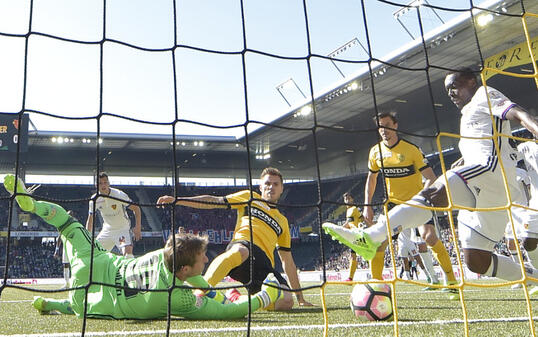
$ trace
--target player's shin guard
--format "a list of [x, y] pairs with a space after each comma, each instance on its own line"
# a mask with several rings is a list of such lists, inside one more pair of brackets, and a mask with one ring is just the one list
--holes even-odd
[[232, 269], [242, 264], [242, 260], [241, 255], [239, 251], [233, 251], [229, 250], [216, 257], [212, 262], [205, 273], [204, 277], [207, 281], [209, 285], [214, 286], [218, 284]]
[[447, 282], [452, 282], [456, 281], [453, 271], [451, 261], [447, 251], [441, 240], [438, 240], [435, 245], [431, 247], [434, 256], [445, 273]]

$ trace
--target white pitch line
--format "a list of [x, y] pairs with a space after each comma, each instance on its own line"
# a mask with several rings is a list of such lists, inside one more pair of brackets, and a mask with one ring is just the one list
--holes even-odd
[[[156, 334], [165, 334], [167, 330], [160, 330], [119, 331], [97, 332], [86, 332], [84, 336], [107, 336], [111, 335], [118, 336], [138, 336]], [[188, 334], [211, 333], [238, 332], [248, 331], [246, 327], [235, 327], [233, 328], [195, 329], [171, 329], [169, 334]], [[259, 326], [251, 327], [251, 331], [299, 330], [304, 330], [323, 329], [324, 325], [293, 325], [289, 326]], [[460, 319], [453, 320], [416, 321], [407, 321], [399, 322], [399, 326], [418, 325], [432, 325], [461, 324], [465, 322]], [[366, 327], [379, 326], [392, 326], [394, 322], [373, 322], [369, 323], [345, 324], [329, 324], [329, 329]], [[80, 336], [81, 332], [72, 332], [68, 333], [40, 334], [26, 334], [0, 335], [0, 337], [73, 337]], [[469, 323], [502, 322], [521, 322], [528, 321], [528, 317], [518, 317], [504, 318], [479, 319], [468, 320]], [[538, 317], [533, 320], [538, 320]]]
[[[427, 292], [419, 290], [420, 291], [397, 291], [397, 294], [412, 294], [431, 293], [435, 294], [436, 293], [443, 294], [443, 292], [439, 291], [427, 291]], [[0, 300], [0, 303], [14, 303], [31, 302], [34, 300]], [[326, 297], [331, 296], [345, 296], [350, 295], [351, 291], [347, 293], [326, 293], [325, 295]], [[321, 295], [318, 293], [308, 293], [303, 295], [306, 295], [304, 296], [318, 297]], [[467, 290], [467, 288], [464, 292], [464, 293], [473, 292], [479, 292], [483, 290], [475, 289], [471, 289]], [[514, 291], [518, 291], [521, 289], [512, 290], [514, 289], [496, 289], [496, 291], [506, 291], [510, 292]]]

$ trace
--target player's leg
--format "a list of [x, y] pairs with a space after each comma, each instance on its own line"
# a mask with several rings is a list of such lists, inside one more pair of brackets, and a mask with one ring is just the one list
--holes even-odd
[[117, 238], [114, 232], [109, 230], [105, 228], [103, 228], [98, 234], [96, 238], [94, 239], [107, 251], [112, 251], [112, 250], [116, 244], [116, 238]]
[[243, 297], [232, 303], [223, 304], [205, 296], [200, 297], [199, 301], [203, 301], [200, 305], [196, 305], [195, 308], [185, 313], [174, 313], [189, 319], [196, 319], [225, 320], [241, 318], [247, 315], [249, 311], [249, 306], [251, 311], [255, 311], [261, 308], [267, 308], [276, 302], [281, 298], [282, 294], [279, 283], [274, 275], [270, 274], [263, 282], [260, 291], [250, 297], [250, 304], [248, 296]]
[[[262, 249], [255, 245], [252, 245], [253, 265], [253, 269], [251, 273], [249, 259], [245, 260], [242, 264], [230, 271], [229, 276], [242, 283], [248, 285], [247, 287], [250, 293], [258, 293], [261, 289], [264, 281], [271, 273], [277, 279], [282, 288], [286, 288], [289, 289], [289, 285], [284, 277], [277, 271], [273, 267], [270, 260]], [[283, 311], [290, 310], [294, 304], [294, 300], [291, 292], [283, 290], [281, 298], [276, 302], [265, 309], [270, 310], [276, 310]]]
[[431, 211], [417, 206], [423, 206], [448, 207], [448, 198], [446, 185], [449, 185], [449, 190], [454, 204], [469, 207], [475, 207], [476, 201], [475, 196], [461, 176], [459, 170], [462, 169], [468, 169], [469, 167], [464, 166], [458, 168], [458, 171], [454, 170], [449, 170], [446, 175], [446, 180], [444, 176], [439, 177], [431, 186], [421, 191], [405, 204], [401, 204], [390, 210], [387, 217], [381, 216], [376, 224], [363, 230], [347, 229], [340, 226], [331, 226], [326, 223], [322, 225], [325, 231], [344, 244], [347, 245], [360, 255], [366, 258], [370, 258], [375, 254], [375, 250], [382, 241], [386, 240], [387, 234], [387, 223], [391, 225], [391, 231], [390, 235], [394, 235], [407, 228], [413, 228], [425, 223], [431, 218]]
[[382, 280], [383, 278], [383, 273], [385, 262], [385, 252], [386, 248], [388, 245], [388, 240], [387, 240], [382, 243], [381, 244], [377, 249], [374, 256], [370, 262], [370, 270], [372, 277], [372, 279]]
[[538, 212], [527, 210], [525, 210], [522, 218], [524, 225], [518, 227], [519, 229], [518, 234], [522, 239], [522, 245], [527, 254], [530, 263], [535, 267], [538, 263]]
[[204, 277], [211, 286], [215, 286], [236, 267], [240, 266], [243, 262], [248, 261], [249, 253], [248, 242], [238, 241], [231, 241], [226, 250], [226, 251], [216, 257], [210, 264], [204, 276]]
[[406, 276], [409, 281], [410, 279], [411, 281], [412, 277], [410, 273], [410, 269], [409, 260], [407, 257], [401, 257], [402, 263], [404, 270]]
[[134, 258], [133, 252], [133, 248], [132, 231], [129, 229], [122, 229], [117, 231], [116, 236], [116, 245], [120, 250], [123, 256], [127, 258]]
[[352, 281], [356, 272], [358, 263], [357, 262], [357, 254], [356, 256], [355, 252], [351, 251], [350, 256], [350, 260], [349, 275], [346, 281]]
[[52, 299], [44, 298], [40, 296], [35, 296], [33, 300], [32, 305], [35, 309], [39, 311], [40, 314], [48, 314], [52, 311], [57, 311], [61, 313], [66, 314], [74, 315], [74, 312], [72, 308], [69, 300], [64, 300]]
[[435, 258], [438, 262], [440, 266], [445, 274], [447, 284], [452, 284], [456, 283], [456, 279], [454, 274], [450, 257], [447, 250], [442, 241], [438, 239], [435, 229], [434, 224], [428, 223], [419, 227], [420, 234], [423, 239], [430, 248]]
[[[506, 222], [502, 220], [507, 218], [505, 211], [480, 212], [466, 212], [460, 211], [458, 218], [458, 228], [459, 236], [464, 253], [465, 262], [470, 270], [476, 273], [511, 281], [518, 280], [522, 278], [520, 265], [512, 260], [511, 258], [493, 253], [495, 244], [503, 237]], [[533, 277], [538, 276], [538, 270], [531, 268], [526, 268], [526, 272]], [[480, 223], [487, 223], [488, 225], [488, 232], [484, 231]], [[497, 235], [493, 229], [489, 227], [497, 227]], [[501, 223], [496, 223], [495, 219], [500, 219]], [[482, 233], [478, 231], [482, 229]]]

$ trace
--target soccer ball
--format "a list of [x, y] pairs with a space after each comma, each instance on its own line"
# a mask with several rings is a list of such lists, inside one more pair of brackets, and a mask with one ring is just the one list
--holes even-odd
[[353, 314], [359, 319], [365, 321], [371, 321], [386, 320], [392, 317], [391, 289], [389, 285], [378, 283], [373, 283], [369, 284], [358, 284], [354, 286], [350, 298], [350, 303]]

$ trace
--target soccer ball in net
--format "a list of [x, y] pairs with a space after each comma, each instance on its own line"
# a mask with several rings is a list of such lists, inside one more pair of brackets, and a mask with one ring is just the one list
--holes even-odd
[[350, 298], [350, 303], [353, 314], [360, 320], [369, 321], [386, 320], [392, 317], [391, 289], [389, 285], [378, 283], [372, 283], [370, 284], [358, 284], [354, 286]]

